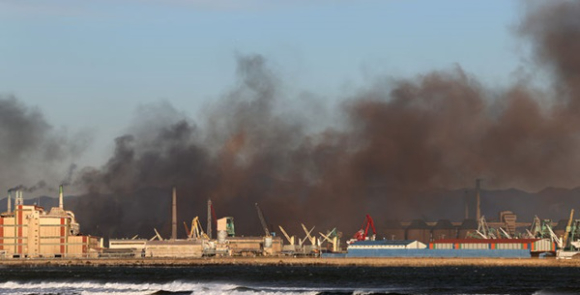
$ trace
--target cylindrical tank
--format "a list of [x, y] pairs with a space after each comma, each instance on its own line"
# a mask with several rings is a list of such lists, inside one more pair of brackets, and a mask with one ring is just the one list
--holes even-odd
[[217, 234], [217, 239], [218, 243], [223, 244], [226, 242], [227, 235], [227, 231], [223, 230], [219, 230]]
[[272, 246], [272, 241], [273, 243], [272, 237], [265, 237], [264, 242], [264, 247], [267, 248], [271, 248]]
[[415, 240], [419, 241], [423, 243], [429, 243], [431, 240], [431, 227], [428, 226], [425, 221], [421, 220], [413, 220], [407, 228], [406, 233], [406, 240]]
[[453, 239], [457, 238], [457, 230], [449, 220], [444, 219], [440, 220], [439, 220], [432, 230], [432, 240], [449, 239]]
[[458, 230], [458, 237], [459, 239], [463, 239], [470, 238], [470, 236], [474, 235], [478, 228], [478, 222], [473, 219], [465, 219], [462, 223]]
[[405, 229], [401, 224], [399, 221], [393, 220], [389, 220], [382, 226], [384, 235], [387, 240], [405, 240]]

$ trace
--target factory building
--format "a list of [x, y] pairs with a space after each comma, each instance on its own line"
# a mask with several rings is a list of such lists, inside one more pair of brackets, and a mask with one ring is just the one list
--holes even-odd
[[76, 221], [74, 213], [63, 208], [63, 194], [61, 185], [59, 197], [59, 207], [53, 207], [48, 213], [41, 207], [34, 205], [24, 205], [21, 191], [15, 191], [16, 197], [13, 211], [11, 206], [12, 199], [9, 194], [7, 212], [0, 214], [0, 258], [71, 257], [94, 257], [98, 255], [98, 250], [102, 247], [100, 238], [89, 236], [80, 235], [80, 226]]
[[[109, 243], [110, 247], [103, 252], [103, 257], [138, 257], [171, 258], [199, 258], [205, 256], [231, 256], [264, 255], [276, 255], [282, 251], [282, 239], [278, 237], [267, 236], [251, 237], [237, 237], [235, 233], [234, 218], [229, 216], [217, 219], [216, 224], [217, 240], [210, 239], [208, 234], [204, 233], [197, 217], [193, 220], [187, 239], [177, 239], [177, 190], [173, 187], [171, 216], [172, 224], [171, 238], [165, 240], [155, 229], [156, 235], [151, 240], [139, 239], [111, 239]], [[208, 215], [213, 213], [211, 201], [208, 201]], [[212, 223], [213, 219], [208, 216], [208, 224]], [[207, 231], [212, 230], [210, 225]]]

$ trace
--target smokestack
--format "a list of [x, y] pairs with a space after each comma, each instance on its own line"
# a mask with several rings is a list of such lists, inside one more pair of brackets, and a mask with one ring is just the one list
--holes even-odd
[[176, 189], [177, 188], [173, 187], [172, 204], [172, 233], [171, 238], [172, 240], [176, 240], [177, 238], [177, 214], [176, 195]]
[[12, 211], [11, 208], [11, 193], [12, 192], [8, 191], [7, 209], [7, 212], [11, 212]]
[[465, 220], [469, 219], [469, 202], [468, 191], [465, 191], [464, 194], [465, 212]]
[[476, 216], [478, 221], [481, 217], [480, 200], [480, 186], [482, 179], [476, 179]]
[[63, 198], [64, 200], [63, 193], [63, 185], [60, 185], [59, 188], [59, 207], [60, 209], [64, 209], [63, 204]]
[[209, 198], [207, 204], [207, 234], [210, 240], [212, 237], [212, 214], [211, 210], [212, 206], [212, 202]]
[[23, 198], [22, 191], [18, 190], [16, 192], [15, 202], [15, 206], [22, 205], [23, 205]]

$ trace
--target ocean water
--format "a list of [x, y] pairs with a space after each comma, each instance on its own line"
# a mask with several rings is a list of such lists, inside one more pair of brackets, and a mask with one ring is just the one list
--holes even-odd
[[0, 267], [0, 294], [246, 294], [448, 294], [580, 294], [580, 268], [562, 268], [556, 267], [542, 268], [494, 267], [383, 267], [379, 268], [357, 267], [247, 266], [200, 266], [198, 267]]

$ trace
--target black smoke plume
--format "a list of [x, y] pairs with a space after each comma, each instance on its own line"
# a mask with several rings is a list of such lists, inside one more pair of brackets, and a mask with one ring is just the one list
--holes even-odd
[[580, 54], [580, 2], [554, 1], [530, 7], [517, 33], [532, 44], [534, 64], [526, 66], [548, 73], [552, 79], [542, 91], [524, 78], [505, 89], [490, 89], [460, 67], [421, 74], [411, 78], [386, 78], [345, 99], [340, 108], [341, 124], [314, 133], [303, 117], [310, 115], [311, 105], [300, 105], [304, 113], [290, 114], [282, 108], [287, 103], [297, 103], [285, 89], [284, 82], [268, 67], [266, 59], [260, 55], [238, 56], [237, 84], [220, 99], [194, 120], [165, 103], [141, 108], [134, 124], [126, 134], [117, 138], [114, 154], [102, 168], [83, 168], [79, 181], [88, 189], [89, 194], [72, 202], [85, 232], [114, 237], [139, 235], [152, 237], [155, 226], [168, 236], [170, 223], [170, 198], [172, 186], [177, 186], [180, 222], [198, 215], [204, 220], [206, 199], [212, 199], [218, 216], [235, 216], [238, 233], [260, 235], [261, 229], [253, 204], [258, 203], [272, 224], [271, 231], [279, 224], [300, 235], [299, 222], [322, 230], [337, 227], [349, 235], [356, 231], [366, 213], [373, 215], [379, 224], [386, 219], [409, 219], [426, 215], [425, 209], [444, 213], [452, 204], [437, 192], [471, 186], [475, 178], [485, 178], [488, 185], [499, 188], [517, 187], [528, 190], [538, 190], [548, 186], [577, 187], [580, 173]]
[[62, 163], [80, 156], [90, 140], [84, 135], [75, 134], [68, 136], [66, 130], [55, 129], [46, 120], [40, 110], [25, 105], [12, 96], [0, 96], [0, 162], [2, 166], [0, 170], [0, 189], [5, 192], [18, 183], [23, 183], [18, 187], [25, 192], [49, 192], [55, 190], [52, 186], [46, 184], [58, 183], [59, 179], [58, 175], [64, 175]]

